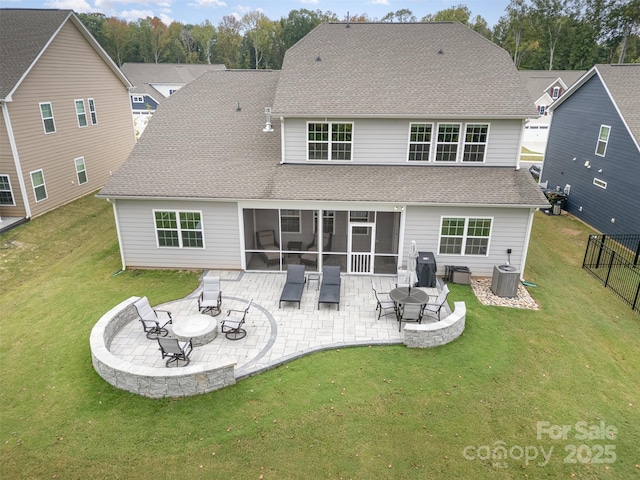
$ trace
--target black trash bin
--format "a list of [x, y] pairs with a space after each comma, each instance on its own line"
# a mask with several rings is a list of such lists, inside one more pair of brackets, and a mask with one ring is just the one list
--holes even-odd
[[418, 286], [422, 287], [435, 288], [436, 286], [436, 277], [437, 267], [435, 257], [432, 252], [418, 252], [416, 271], [418, 280]]

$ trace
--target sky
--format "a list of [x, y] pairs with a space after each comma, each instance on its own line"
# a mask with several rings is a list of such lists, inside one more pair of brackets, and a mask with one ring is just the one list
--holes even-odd
[[492, 28], [503, 14], [510, 0], [278, 0], [241, 0], [241, 4], [233, 0], [189, 0], [183, 1], [163, 0], [0, 0], [0, 8], [50, 8], [71, 9], [78, 13], [100, 12], [109, 17], [114, 16], [129, 21], [156, 16], [166, 24], [176, 21], [185, 24], [199, 24], [208, 19], [213, 25], [217, 25], [224, 15], [233, 15], [239, 18], [249, 11], [260, 11], [273, 21], [288, 16], [289, 11], [301, 9], [328, 11], [336, 13], [340, 19], [347, 16], [347, 12], [353, 15], [366, 13], [371, 20], [381, 19], [387, 13], [407, 8], [420, 20], [424, 16], [461, 4], [466, 5], [472, 13], [472, 20], [477, 15], [481, 15]]

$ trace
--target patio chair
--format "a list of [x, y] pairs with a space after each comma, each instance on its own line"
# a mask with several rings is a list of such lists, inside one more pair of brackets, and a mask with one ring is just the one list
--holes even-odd
[[230, 340], [238, 340], [244, 338], [248, 332], [241, 327], [245, 322], [246, 316], [252, 304], [252, 300], [250, 300], [247, 306], [244, 310], [237, 310], [231, 309], [227, 311], [227, 316], [221, 323], [221, 332], [225, 334], [226, 338]]
[[409, 283], [406, 282], [406, 280], [407, 270], [402, 269], [398, 269], [397, 272], [396, 287], [399, 288], [405, 287], [409, 287]]
[[339, 266], [324, 266], [322, 280], [318, 301], [318, 310], [321, 303], [336, 304], [339, 311], [340, 306], [340, 291], [341, 287], [340, 268]]
[[[164, 337], [168, 334], [167, 325], [172, 323], [171, 311], [153, 309], [150, 305], [147, 297], [145, 296], [133, 302], [133, 304], [137, 311], [140, 320], [146, 333], [147, 338], [154, 339], [161, 336]], [[160, 313], [165, 318], [160, 318]]]
[[423, 310], [423, 306], [419, 304], [404, 304], [399, 307], [399, 313], [398, 318], [399, 322], [399, 331], [401, 331], [402, 323], [412, 322], [421, 323]]
[[198, 305], [199, 311], [203, 314], [208, 312], [213, 316], [219, 315], [221, 312], [221, 306], [222, 300], [221, 295], [220, 280], [220, 276], [204, 276], [202, 284], [202, 290], [198, 298]]
[[193, 347], [191, 339], [187, 341], [180, 341], [174, 338], [168, 338], [160, 337], [157, 338], [162, 356], [162, 359], [167, 358], [166, 365], [167, 367], [174, 366], [180, 366], [178, 362], [181, 361], [187, 362], [181, 366], [186, 366], [191, 362], [189, 357], [193, 349]]
[[439, 322], [440, 320], [440, 314], [442, 309], [446, 302], [447, 297], [449, 293], [449, 287], [445, 284], [434, 302], [431, 302], [424, 305], [423, 310], [426, 314], [432, 313], [437, 315]]
[[[311, 266], [318, 266], [318, 253], [304, 253], [300, 255], [300, 263]], [[323, 252], [331, 251], [332, 239], [332, 232], [323, 233]], [[311, 251], [318, 251], [317, 242], [317, 236], [314, 237], [311, 243], [307, 245], [306, 250]]]
[[372, 279], [371, 283], [375, 298], [377, 303], [376, 308], [376, 312], [378, 312], [378, 320], [385, 310], [384, 316], [388, 315], [390, 313], [386, 313], [386, 310], [392, 310], [393, 314], [397, 314], [397, 310], [395, 302], [390, 298], [388, 292], [382, 293], [378, 292], [374, 281]]
[[285, 284], [283, 288], [279, 302], [279, 308], [281, 308], [281, 304], [283, 301], [288, 302], [298, 302], [298, 308], [300, 308], [301, 298], [303, 293], [304, 285], [306, 281], [305, 276], [305, 265], [300, 265], [292, 264], [287, 266], [287, 274]]
[[265, 263], [269, 266], [273, 264], [279, 264], [280, 260], [280, 248], [279, 244], [276, 240], [274, 230], [264, 230], [256, 232], [256, 236], [257, 248], [264, 251], [258, 253], [259, 255]]

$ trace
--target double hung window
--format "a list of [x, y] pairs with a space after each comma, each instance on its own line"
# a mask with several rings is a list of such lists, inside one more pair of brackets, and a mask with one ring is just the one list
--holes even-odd
[[492, 219], [488, 218], [448, 217], [442, 218], [440, 234], [439, 254], [444, 255], [487, 255], [491, 229]]
[[80, 99], [81, 100], [75, 100], [75, 106], [78, 124], [79, 127], [87, 127], [87, 117], [85, 107], [84, 100]]
[[467, 124], [464, 142], [462, 162], [484, 162], [487, 144], [488, 130], [488, 124]]
[[79, 157], [74, 160], [76, 173], [78, 182], [79, 186], [80, 185], [87, 183], [88, 179], [86, 169], [84, 157]]
[[154, 211], [155, 226], [158, 245], [160, 247], [197, 248], [204, 248], [204, 242], [201, 216], [201, 212], [187, 211]]
[[95, 102], [93, 98], [88, 98], [89, 111], [92, 125], [97, 125], [97, 115], [96, 111]]
[[15, 204], [11, 187], [10, 180], [8, 175], [0, 175], [0, 205], [10, 206], [14, 206]]
[[439, 124], [438, 128], [436, 148], [435, 161], [440, 162], [456, 162], [457, 158], [460, 133], [460, 124]]
[[43, 200], [47, 199], [47, 193], [46, 188], [43, 171], [42, 169], [31, 172], [30, 174], [36, 202], [39, 202]]
[[[323, 210], [322, 213], [322, 220], [323, 224], [322, 227], [323, 233], [330, 233], [335, 234], [335, 211]], [[317, 213], [317, 209], [314, 213], [314, 234], [317, 229], [318, 211]]]
[[339, 123], [327, 122], [325, 123], [308, 123], [308, 160], [346, 160], [350, 161], [352, 158], [352, 137], [353, 123]]
[[412, 123], [410, 131], [409, 149], [408, 160], [411, 161], [429, 161], [430, 151], [431, 151], [432, 133], [433, 124], [419, 123]]
[[39, 103], [40, 108], [41, 116], [43, 123], [45, 134], [55, 133], [56, 129], [55, 130], [55, 125], [51, 102]]
[[281, 231], [284, 233], [301, 233], [301, 214], [300, 210], [283, 209], [280, 211], [281, 221]]
[[611, 127], [605, 125], [601, 125], [598, 137], [598, 140], [595, 153], [596, 155], [604, 157], [605, 155], [608, 143]]

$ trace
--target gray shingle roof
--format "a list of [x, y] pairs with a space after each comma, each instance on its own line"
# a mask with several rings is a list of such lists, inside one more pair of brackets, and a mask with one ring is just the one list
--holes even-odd
[[273, 106], [274, 113], [289, 115], [355, 116], [360, 115], [409, 115], [434, 116], [532, 117], [537, 115], [524, 84], [507, 52], [462, 24], [450, 22], [428, 23], [354, 23], [347, 26], [343, 23], [322, 23], [287, 51], [284, 59], [281, 76]]
[[151, 63], [124, 63], [121, 68], [133, 86], [132, 93], [148, 94], [158, 101], [164, 100], [164, 96], [151, 86], [150, 83], [159, 84], [170, 84], [183, 85], [187, 84], [205, 72], [212, 70], [223, 70], [226, 68], [224, 64], [184, 64], [162, 63], [157, 64]]
[[0, 99], [5, 99], [10, 93], [44, 48], [54, 34], [71, 14], [71, 10], [5, 9], [0, 9]]
[[[272, 133], [264, 133], [265, 118], [264, 107], [271, 105], [281, 73], [276, 71], [208, 71], [167, 99], [156, 113], [126, 163], [113, 175], [100, 193], [104, 197], [144, 197], [218, 199], [306, 200], [462, 204], [546, 206], [546, 200], [527, 170], [517, 171], [513, 168], [426, 166], [306, 165], [281, 164], [280, 123], [275, 121]], [[236, 111], [239, 102], [241, 110]]]

